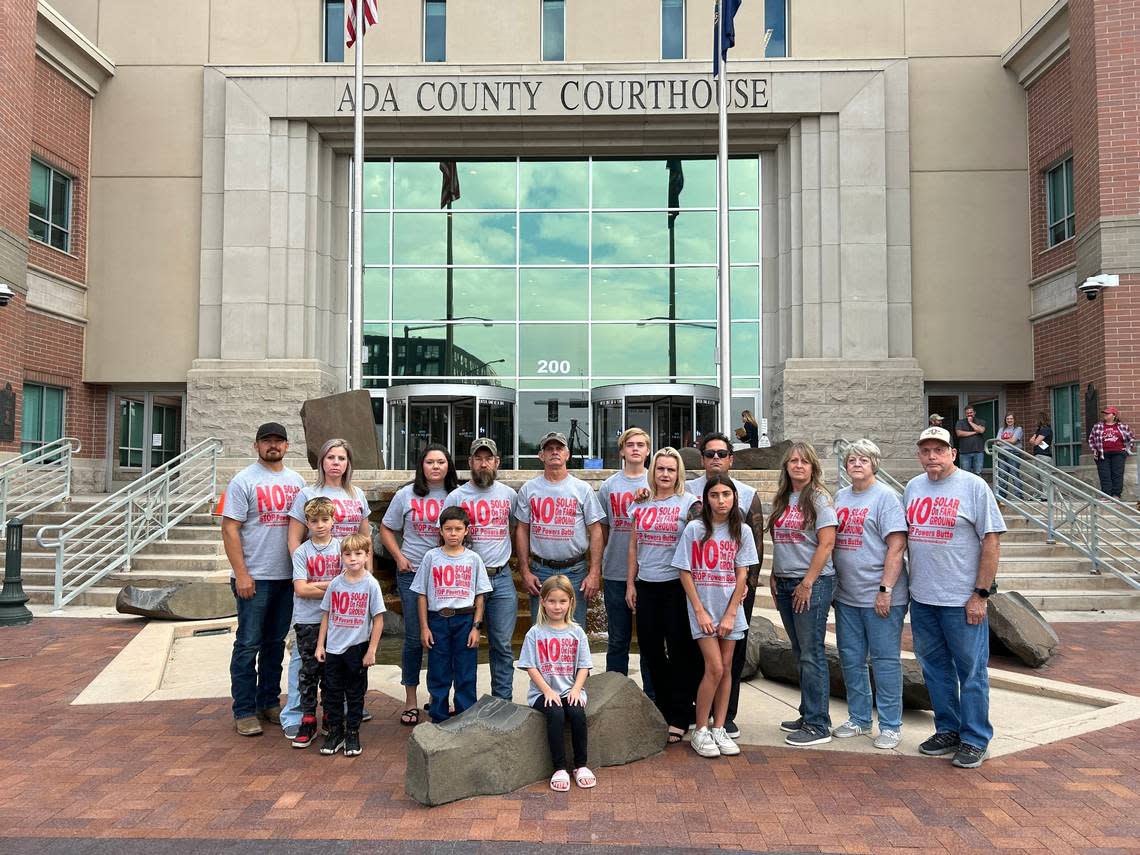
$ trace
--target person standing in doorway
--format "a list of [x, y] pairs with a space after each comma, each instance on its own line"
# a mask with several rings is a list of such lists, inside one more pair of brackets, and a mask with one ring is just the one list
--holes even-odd
[[[1022, 484], [1020, 475], [1021, 463], [1016, 450], [1008, 459], [1004, 458], [998, 461], [997, 470], [995, 474], [995, 492], [999, 501], [1009, 498], [1011, 493], [1018, 499], [1022, 499]], [[1010, 445], [1019, 450], [1023, 439], [1023, 428], [1017, 424], [1016, 416], [1012, 413], [1007, 413], [1004, 425], [998, 433], [997, 439], [1001, 442]]]
[[976, 475], [981, 475], [984, 462], [984, 436], [986, 429], [985, 423], [977, 419], [975, 409], [969, 405], [965, 411], [965, 417], [957, 422], [955, 426], [955, 433], [958, 438], [958, 453], [963, 469]]
[[1135, 437], [1129, 425], [1119, 421], [1119, 410], [1113, 406], [1104, 407], [1101, 420], [1093, 425], [1088, 438], [1088, 443], [1097, 467], [1101, 491], [1118, 499], [1122, 497], [1124, 470], [1127, 456], [1131, 454]]
[[257, 428], [254, 447], [259, 459], [236, 475], [226, 489], [222, 517], [222, 536], [226, 555], [232, 569], [231, 586], [237, 600], [237, 626], [230, 666], [232, 707], [237, 732], [244, 736], [256, 736], [262, 733], [260, 720], [280, 724], [280, 689], [284, 644], [293, 611], [292, 565], [288, 545], [289, 510], [297, 493], [305, 486], [301, 476], [283, 464], [289, 443], [285, 426], [271, 421]]
[[739, 438], [751, 448], [757, 448], [759, 443], [759, 425], [751, 411], [746, 409], [742, 411], [742, 428], [745, 435]]

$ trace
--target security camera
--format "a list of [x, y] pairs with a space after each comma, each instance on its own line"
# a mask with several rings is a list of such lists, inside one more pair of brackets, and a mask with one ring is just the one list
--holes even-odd
[[7, 306], [15, 294], [14, 290], [8, 285], [4, 283], [0, 283], [0, 307]]
[[1119, 287], [1119, 276], [1114, 274], [1099, 274], [1085, 280], [1078, 288], [1086, 297], [1090, 301], [1095, 300], [1102, 289]]

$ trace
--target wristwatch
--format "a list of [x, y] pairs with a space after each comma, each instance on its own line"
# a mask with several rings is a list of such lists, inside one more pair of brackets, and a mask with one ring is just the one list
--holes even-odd
[[991, 591], [987, 588], [978, 587], [973, 589], [975, 594], [977, 594], [980, 598], [984, 599], [988, 599], [990, 595]]
[[477, 630], [482, 630], [484, 625], [484, 621], [480, 620], [473, 623], [473, 627]]
[[880, 593], [892, 593], [893, 588], [892, 586], [880, 585], [879, 590]]

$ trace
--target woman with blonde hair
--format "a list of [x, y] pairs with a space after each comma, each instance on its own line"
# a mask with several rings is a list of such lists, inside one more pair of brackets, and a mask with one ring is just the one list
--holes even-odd
[[749, 409], [742, 410], [742, 419], [743, 423], [742, 427], [743, 433], [742, 437], [738, 431], [738, 437], [752, 448], [758, 447], [759, 439], [759, 424]]
[[773, 567], [770, 582], [771, 593], [799, 664], [801, 697], [798, 719], [780, 723], [781, 729], [788, 733], [785, 743], [800, 747], [830, 742], [831, 724], [829, 713], [830, 678], [824, 643], [828, 616], [835, 588], [835, 572], [831, 557], [835, 542], [837, 518], [828, 493], [822, 482], [822, 466], [814, 448], [806, 442], [794, 442], [783, 457], [779, 482], [767, 526], [773, 541]]

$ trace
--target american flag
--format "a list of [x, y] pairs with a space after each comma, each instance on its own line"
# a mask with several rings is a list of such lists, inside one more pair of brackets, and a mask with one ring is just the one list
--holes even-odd
[[[361, 0], [347, 0], [345, 7], [345, 35], [347, 47], [352, 47], [356, 41], [356, 4]], [[377, 24], [378, 17], [377, 0], [363, 0], [363, 9], [364, 25], [362, 34], [366, 34], [368, 26]]]

